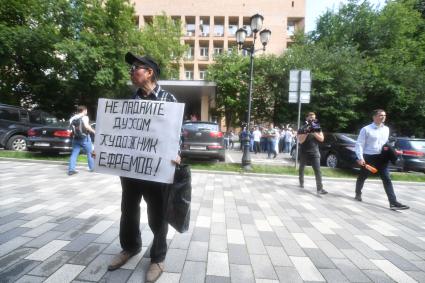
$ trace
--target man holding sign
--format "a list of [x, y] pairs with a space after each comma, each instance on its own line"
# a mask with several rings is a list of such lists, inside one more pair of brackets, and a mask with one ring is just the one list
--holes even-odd
[[[154, 136], [156, 132], [164, 130], [155, 128], [154, 119], [164, 119], [165, 106], [163, 102], [177, 102], [175, 97], [161, 88], [157, 82], [160, 72], [158, 64], [151, 58], [147, 56], [138, 56], [128, 52], [125, 57], [126, 62], [131, 65], [130, 71], [131, 81], [138, 89], [133, 96], [134, 101], [107, 101], [104, 109], [109, 109], [109, 113], [119, 113], [122, 117], [115, 117], [111, 132], [101, 134], [99, 144], [105, 146], [109, 144], [122, 151], [134, 150], [138, 154], [110, 153], [105, 151], [98, 154], [97, 166], [101, 170], [111, 170], [117, 167], [121, 169], [124, 174], [120, 174], [122, 190], [120, 230], [119, 234], [122, 251], [114, 257], [107, 269], [112, 270], [118, 269], [132, 257], [141, 251], [142, 241], [139, 227], [140, 221], [140, 203], [143, 196], [147, 205], [148, 222], [154, 236], [150, 252], [151, 262], [146, 277], [146, 282], [155, 282], [163, 272], [163, 262], [166, 256], [167, 248], [166, 237], [168, 230], [168, 225], [164, 217], [164, 192], [165, 186], [156, 174], [161, 163], [161, 158], [154, 159], [155, 155], [162, 150], [160, 142]], [[131, 177], [137, 173], [144, 176], [139, 179]], [[178, 156], [171, 162], [180, 163], [180, 157]], [[129, 128], [132, 132], [123, 132]], [[154, 135], [153, 139], [149, 134]], [[180, 131], [179, 127], [176, 131]]]

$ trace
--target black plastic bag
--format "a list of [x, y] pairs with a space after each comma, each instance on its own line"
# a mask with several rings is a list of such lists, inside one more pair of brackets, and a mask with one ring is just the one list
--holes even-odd
[[182, 233], [187, 231], [189, 227], [190, 217], [191, 191], [192, 190], [191, 183], [191, 175], [190, 166], [181, 164], [180, 165], [176, 165], [176, 169], [173, 184], [167, 185], [166, 195], [165, 202], [166, 200], [165, 209], [166, 210], [165, 217], [167, 222], [179, 232]]

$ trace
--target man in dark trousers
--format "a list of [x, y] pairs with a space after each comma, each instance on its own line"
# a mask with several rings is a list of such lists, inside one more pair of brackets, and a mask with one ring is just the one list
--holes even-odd
[[[133, 256], [140, 252], [142, 247], [142, 241], [139, 227], [140, 221], [140, 203], [143, 196], [147, 205], [147, 213], [149, 226], [153, 233], [154, 237], [150, 251], [151, 263], [147, 272], [146, 277], [146, 282], [155, 282], [160, 276], [164, 270], [164, 266], [163, 262], [166, 256], [167, 248], [166, 238], [168, 230], [168, 224], [165, 219], [164, 203], [163, 199], [165, 186], [161, 183], [150, 181], [121, 177], [122, 194], [121, 207], [120, 234], [119, 234], [122, 251], [114, 257], [107, 270], [114, 270], [119, 268], [123, 265]], [[160, 73], [160, 69], [157, 63], [151, 58], [147, 56], [138, 56], [128, 52], [125, 57], [126, 62], [131, 65], [130, 74], [132, 83], [138, 88], [132, 99], [153, 100], [173, 102], [177, 102], [174, 96], [161, 88], [157, 82]], [[180, 163], [179, 155], [174, 162]]]
[[316, 119], [316, 114], [313, 112], [308, 112], [305, 125], [298, 130], [297, 138], [300, 145], [300, 154], [299, 177], [299, 181], [300, 187], [304, 187], [304, 170], [307, 162], [311, 162], [314, 171], [316, 182], [317, 194], [327, 194], [327, 191], [323, 189], [322, 178], [320, 168], [320, 161], [319, 142], [324, 142], [324, 136], [318, 123]]
[[389, 135], [389, 128], [384, 125], [386, 118], [386, 114], [384, 110], [380, 109], [377, 109], [372, 111], [373, 122], [370, 124], [362, 128], [358, 137], [356, 144], [356, 150], [357, 162], [361, 167], [359, 175], [356, 184], [355, 199], [362, 202], [362, 189], [365, 181], [369, 175], [369, 171], [365, 167], [366, 164], [371, 165], [377, 169], [384, 186], [385, 191], [387, 195], [391, 209], [397, 210], [408, 209], [409, 207], [398, 202], [395, 195], [388, 168], [388, 163], [389, 159], [384, 157], [382, 153], [383, 147], [388, 141]]

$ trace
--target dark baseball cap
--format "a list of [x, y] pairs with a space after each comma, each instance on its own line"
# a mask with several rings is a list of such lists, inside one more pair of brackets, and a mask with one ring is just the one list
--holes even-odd
[[141, 56], [135, 55], [131, 52], [127, 52], [125, 56], [125, 60], [129, 65], [137, 64], [146, 66], [150, 68], [154, 71], [156, 78], [159, 78], [160, 73], [160, 69], [158, 65], [153, 58], [150, 57], [146, 55], [147, 56]]

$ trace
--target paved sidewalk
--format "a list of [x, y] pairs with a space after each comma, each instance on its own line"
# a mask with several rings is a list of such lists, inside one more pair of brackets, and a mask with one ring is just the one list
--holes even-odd
[[[295, 177], [267, 177], [209, 173], [193, 173], [193, 198], [190, 231], [181, 235], [170, 228], [169, 248], [165, 264], [166, 271], [158, 282], [396, 282], [425, 282], [425, 184], [398, 183], [394, 186], [399, 200], [411, 206], [410, 210], [399, 212], [389, 210], [381, 183], [370, 181], [365, 183], [363, 204], [353, 200], [354, 181], [324, 180], [325, 187], [330, 193], [322, 197], [315, 195], [314, 180], [307, 178], [305, 189], [298, 189]], [[122, 268], [113, 272], [106, 271], [107, 264], [114, 254], [120, 251], [118, 237], [120, 210], [120, 185], [117, 177], [87, 172], [86, 168], [79, 168], [80, 174], [68, 177], [64, 165], [18, 162], [0, 160], [0, 282], [144, 282], [145, 272], [149, 263], [148, 251], [152, 236], [147, 224], [146, 214], [142, 215], [143, 250]]]

